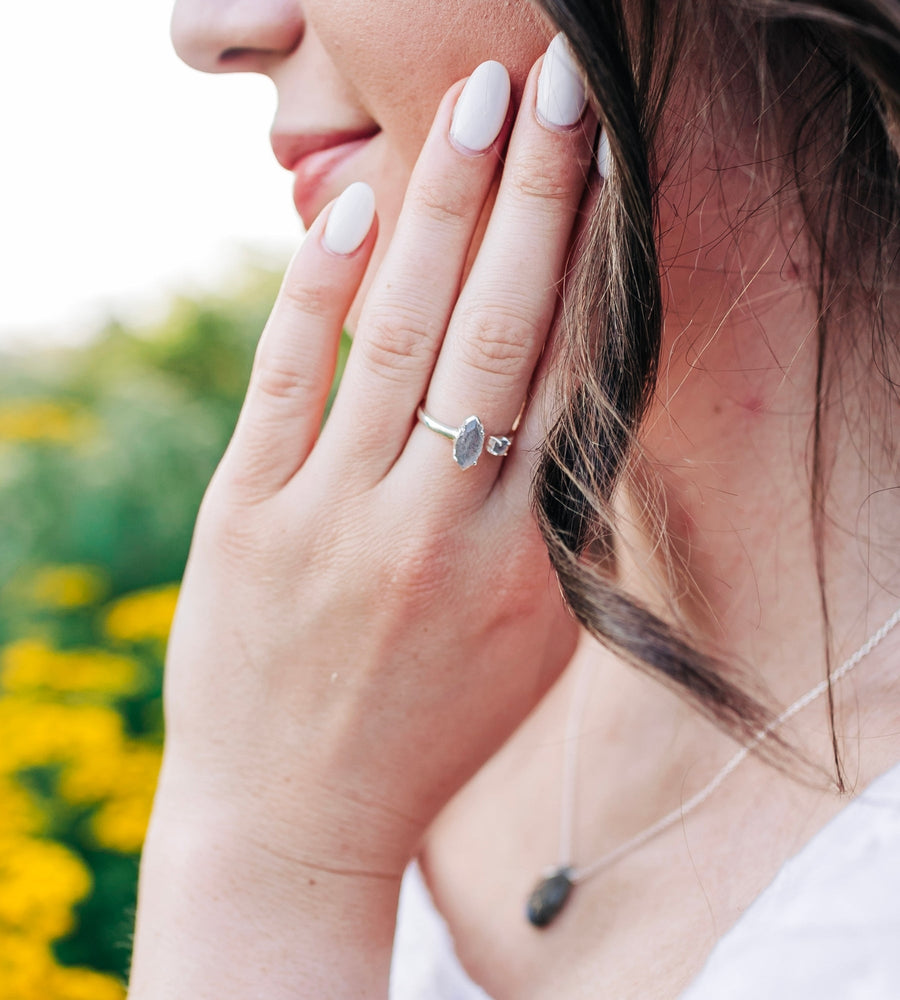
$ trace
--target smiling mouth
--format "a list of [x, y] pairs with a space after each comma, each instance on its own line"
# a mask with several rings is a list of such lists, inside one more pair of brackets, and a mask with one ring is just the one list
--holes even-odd
[[354, 177], [341, 177], [342, 170], [371, 140], [377, 134], [377, 130], [364, 134], [346, 138], [335, 136], [335, 141], [329, 142], [327, 138], [308, 152], [302, 153], [290, 167], [295, 177], [293, 189], [293, 201], [305, 227], [309, 228], [317, 215], [331, 199], [337, 196], [350, 180], [359, 179]]

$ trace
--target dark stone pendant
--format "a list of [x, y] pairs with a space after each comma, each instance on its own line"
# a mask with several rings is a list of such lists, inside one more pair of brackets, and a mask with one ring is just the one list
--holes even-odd
[[552, 922], [562, 910], [568, 900], [574, 884], [571, 878], [571, 868], [560, 868], [551, 875], [541, 880], [529, 896], [526, 907], [527, 918], [536, 927], [543, 928]]

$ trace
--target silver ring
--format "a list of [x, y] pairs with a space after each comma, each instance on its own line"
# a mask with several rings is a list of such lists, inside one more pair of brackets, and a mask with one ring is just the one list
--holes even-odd
[[512, 442], [512, 437], [504, 435], [493, 435], [489, 437], [485, 446], [485, 430], [479, 418], [473, 415], [468, 417], [460, 426], [456, 427], [438, 421], [425, 412], [423, 406], [418, 406], [416, 416], [429, 429], [454, 441], [453, 458], [460, 469], [467, 469], [477, 464], [483, 450], [494, 457], [502, 457], [506, 455]]

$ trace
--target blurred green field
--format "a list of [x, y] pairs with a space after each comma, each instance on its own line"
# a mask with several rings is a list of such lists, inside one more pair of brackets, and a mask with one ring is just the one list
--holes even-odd
[[278, 275], [248, 266], [244, 281], [226, 295], [175, 301], [165, 322], [140, 331], [112, 321], [88, 347], [0, 358], [0, 1000], [112, 1000], [123, 997], [129, 959], [138, 858], [150, 807], [162, 744], [161, 675], [165, 642], [201, 496], [232, 431], [243, 395], [255, 345], [277, 290]]

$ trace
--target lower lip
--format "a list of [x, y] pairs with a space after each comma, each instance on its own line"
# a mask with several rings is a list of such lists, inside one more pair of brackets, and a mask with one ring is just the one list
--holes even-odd
[[309, 228], [318, 213], [330, 199], [340, 192], [332, 190], [333, 185], [329, 183], [340, 168], [370, 141], [371, 136], [327, 148], [304, 156], [293, 168], [295, 179], [293, 190], [293, 200], [305, 227]]

